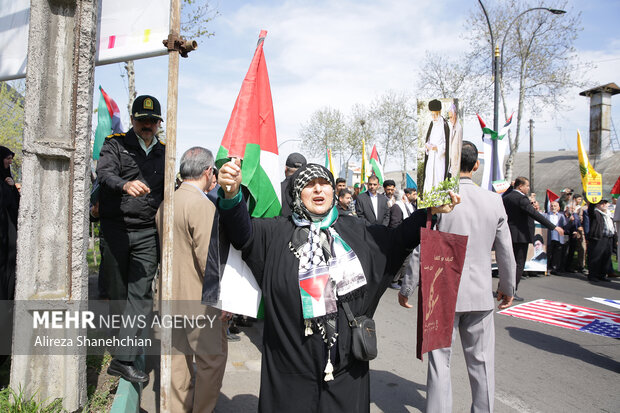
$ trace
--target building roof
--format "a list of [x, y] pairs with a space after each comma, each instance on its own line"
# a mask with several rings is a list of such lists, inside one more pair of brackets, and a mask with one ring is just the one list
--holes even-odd
[[612, 96], [616, 94], [620, 93], [620, 88], [614, 83], [607, 83], [609, 84], [599, 86], [585, 91], [580, 92], [579, 95], [584, 96], [588, 96], [588, 97], [596, 93], [605, 92], [610, 93]]
[[[534, 187], [530, 190], [536, 193], [539, 200], [544, 200], [546, 188], [557, 194], [564, 188], [571, 188], [577, 193], [583, 193], [578, 163], [578, 155], [576, 151], [541, 151], [534, 154]], [[620, 151], [605, 159], [599, 160], [592, 165], [596, 171], [603, 175], [603, 197], [607, 199], [613, 186], [620, 175]], [[523, 176], [529, 178], [529, 152], [519, 152], [515, 157], [512, 178]], [[474, 175], [474, 181], [480, 185], [482, 177], [482, 166]]]

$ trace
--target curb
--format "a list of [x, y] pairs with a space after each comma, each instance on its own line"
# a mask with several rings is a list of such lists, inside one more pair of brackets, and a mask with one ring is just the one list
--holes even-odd
[[[143, 383], [132, 383], [121, 378], [114, 398], [114, 401], [110, 410], [110, 413], [139, 413], [140, 409], [140, 404], [141, 394], [143, 387]], [[135, 363], [136, 367], [144, 371], [145, 365], [145, 359], [144, 355], [141, 355], [136, 358]]]

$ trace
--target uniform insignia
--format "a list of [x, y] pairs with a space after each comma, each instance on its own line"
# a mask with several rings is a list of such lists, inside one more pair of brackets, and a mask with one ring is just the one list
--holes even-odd
[[145, 98], [143, 104], [143, 109], [153, 110], [153, 100], [149, 98]]
[[106, 139], [111, 139], [109, 138], [116, 137], [124, 136], [127, 134], [125, 133], [117, 133], [113, 134], [106, 136]]

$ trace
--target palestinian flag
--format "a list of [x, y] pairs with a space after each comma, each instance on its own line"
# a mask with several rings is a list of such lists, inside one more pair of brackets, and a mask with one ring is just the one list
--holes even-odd
[[548, 213], [551, 211], [551, 202], [555, 202], [559, 200], [560, 197], [549, 189], [546, 190], [545, 207], [545, 212]]
[[379, 180], [379, 184], [382, 185], [384, 180], [383, 173], [383, 167], [380, 161], [378, 153], [376, 147], [376, 145], [373, 145], [373, 148], [371, 153], [370, 162], [372, 169], [372, 170]]
[[100, 151], [105, 139], [105, 137], [113, 133], [122, 133], [123, 131], [120, 116], [120, 111], [115, 101], [108, 96], [100, 85], [100, 98], [98, 108], [98, 122], [95, 134], [95, 138], [93, 146], [92, 157], [95, 161], [99, 159]]
[[249, 205], [251, 217], [273, 217], [279, 215], [281, 207], [279, 199], [280, 195], [278, 149], [272, 100], [267, 69], [263, 51], [263, 44], [267, 33], [264, 29], [260, 34], [257, 47], [249, 69], [243, 82], [233, 110], [220, 147], [216, 156], [216, 163], [219, 168], [232, 158], [241, 158], [242, 185], [246, 187], [250, 194]]
[[329, 267], [322, 266], [308, 271], [308, 273], [300, 277], [300, 292], [302, 307], [304, 318], [312, 318], [322, 316], [330, 312], [337, 311], [334, 300], [326, 300], [326, 298], [334, 295], [333, 288], [329, 280]]
[[579, 167], [583, 189], [587, 199], [591, 203], [597, 203], [601, 201], [602, 197], [602, 175], [595, 171], [591, 164], [589, 162], [587, 154], [583, 146], [579, 130], [577, 130], [577, 139], [578, 155]]
[[[262, 46], [267, 33], [264, 29], [260, 34], [255, 53], [242, 85], [216, 158], [216, 163], [219, 168], [231, 158], [241, 158], [242, 184], [249, 193], [248, 206], [251, 217], [273, 217], [280, 214], [280, 184], [278, 178], [278, 149], [272, 101], [268, 74]], [[219, 296], [222, 310], [253, 317], [261, 317], [259, 309], [262, 297], [262, 293], [251, 271], [242, 259], [240, 252], [227, 244], [228, 252], [226, 262], [221, 279]]]
[[[483, 134], [482, 138], [483, 144], [483, 157], [484, 167], [481, 187], [489, 190], [493, 190], [493, 184], [498, 183], [504, 180], [503, 168], [501, 167], [508, 144], [508, 139], [503, 139], [507, 133], [512, 123], [513, 115], [509, 117], [499, 133], [487, 127], [480, 115], [477, 115]], [[497, 164], [494, 164], [493, 147], [492, 140], [497, 142], [496, 146], [497, 150]], [[492, 170], [495, 170], [495, 182], [492, 181]]]
[[620, 177], [619, 177], [613, 187], [611, 191], [611, 193], [612, 197], [617, 199], [620, 195]]
[[325, 167], [330, 170], [335, 180], [337, 177], [333, 166], [333, 162], [331, 150], [328, 147], [326, 151]]

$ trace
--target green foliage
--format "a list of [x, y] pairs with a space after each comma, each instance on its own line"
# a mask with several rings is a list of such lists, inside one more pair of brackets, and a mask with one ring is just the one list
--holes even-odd
[[16, 392], [9, 387], [0, 390], [0, 411], [7, 413], [62, 413], [67, 411], [62, 408], [62, 399], [57, 399], [50, 403], [46, 401], [37, 402], [36, 397], [36, 393], [29, 397], [25, 395], [21, 388]]
[[81, 413], [109, 412], [111, 404], [113, 401], [115, 390], [117, 388], [119, 379], [115, 377], [110, 377], [104, 380], [98, 380], [101, 372], [106, 370], [112, 359], [111, 354], [107, 352], [103, 355], [88, 355], [86, 361], [88, 371], [89, 381], [93, 380], [87, 387], [88, 400]]
[[425, 191], [420, 199], [418, 199], [418, 208], [424, 208], [443, 205], [451, 203], [451, 199], [448, 191], [458, 192], [458, 177], [452, 177], [443, 181], [438, 185], [429, 191]]
[[[89, 269], [89, 273], [98, 273], [99, 269], [99, 265], [101, 262], [101, 256], [99, 246], [99, 240], [95, 241], [95, 245], [94, 249], [89, 248], [87, 252], [87, 261]], [[96, 265], [95, 261], [94, 256], [96, 257]]]
[[15, 154], [12, 169], [14, 178], [17, 182], [21, 181], [22, 146], [24, 121], [24, 103], [25, 83], [22, 80], [13, 82], [0, 82], [0, 145], [5, 146], [12, 150]]

